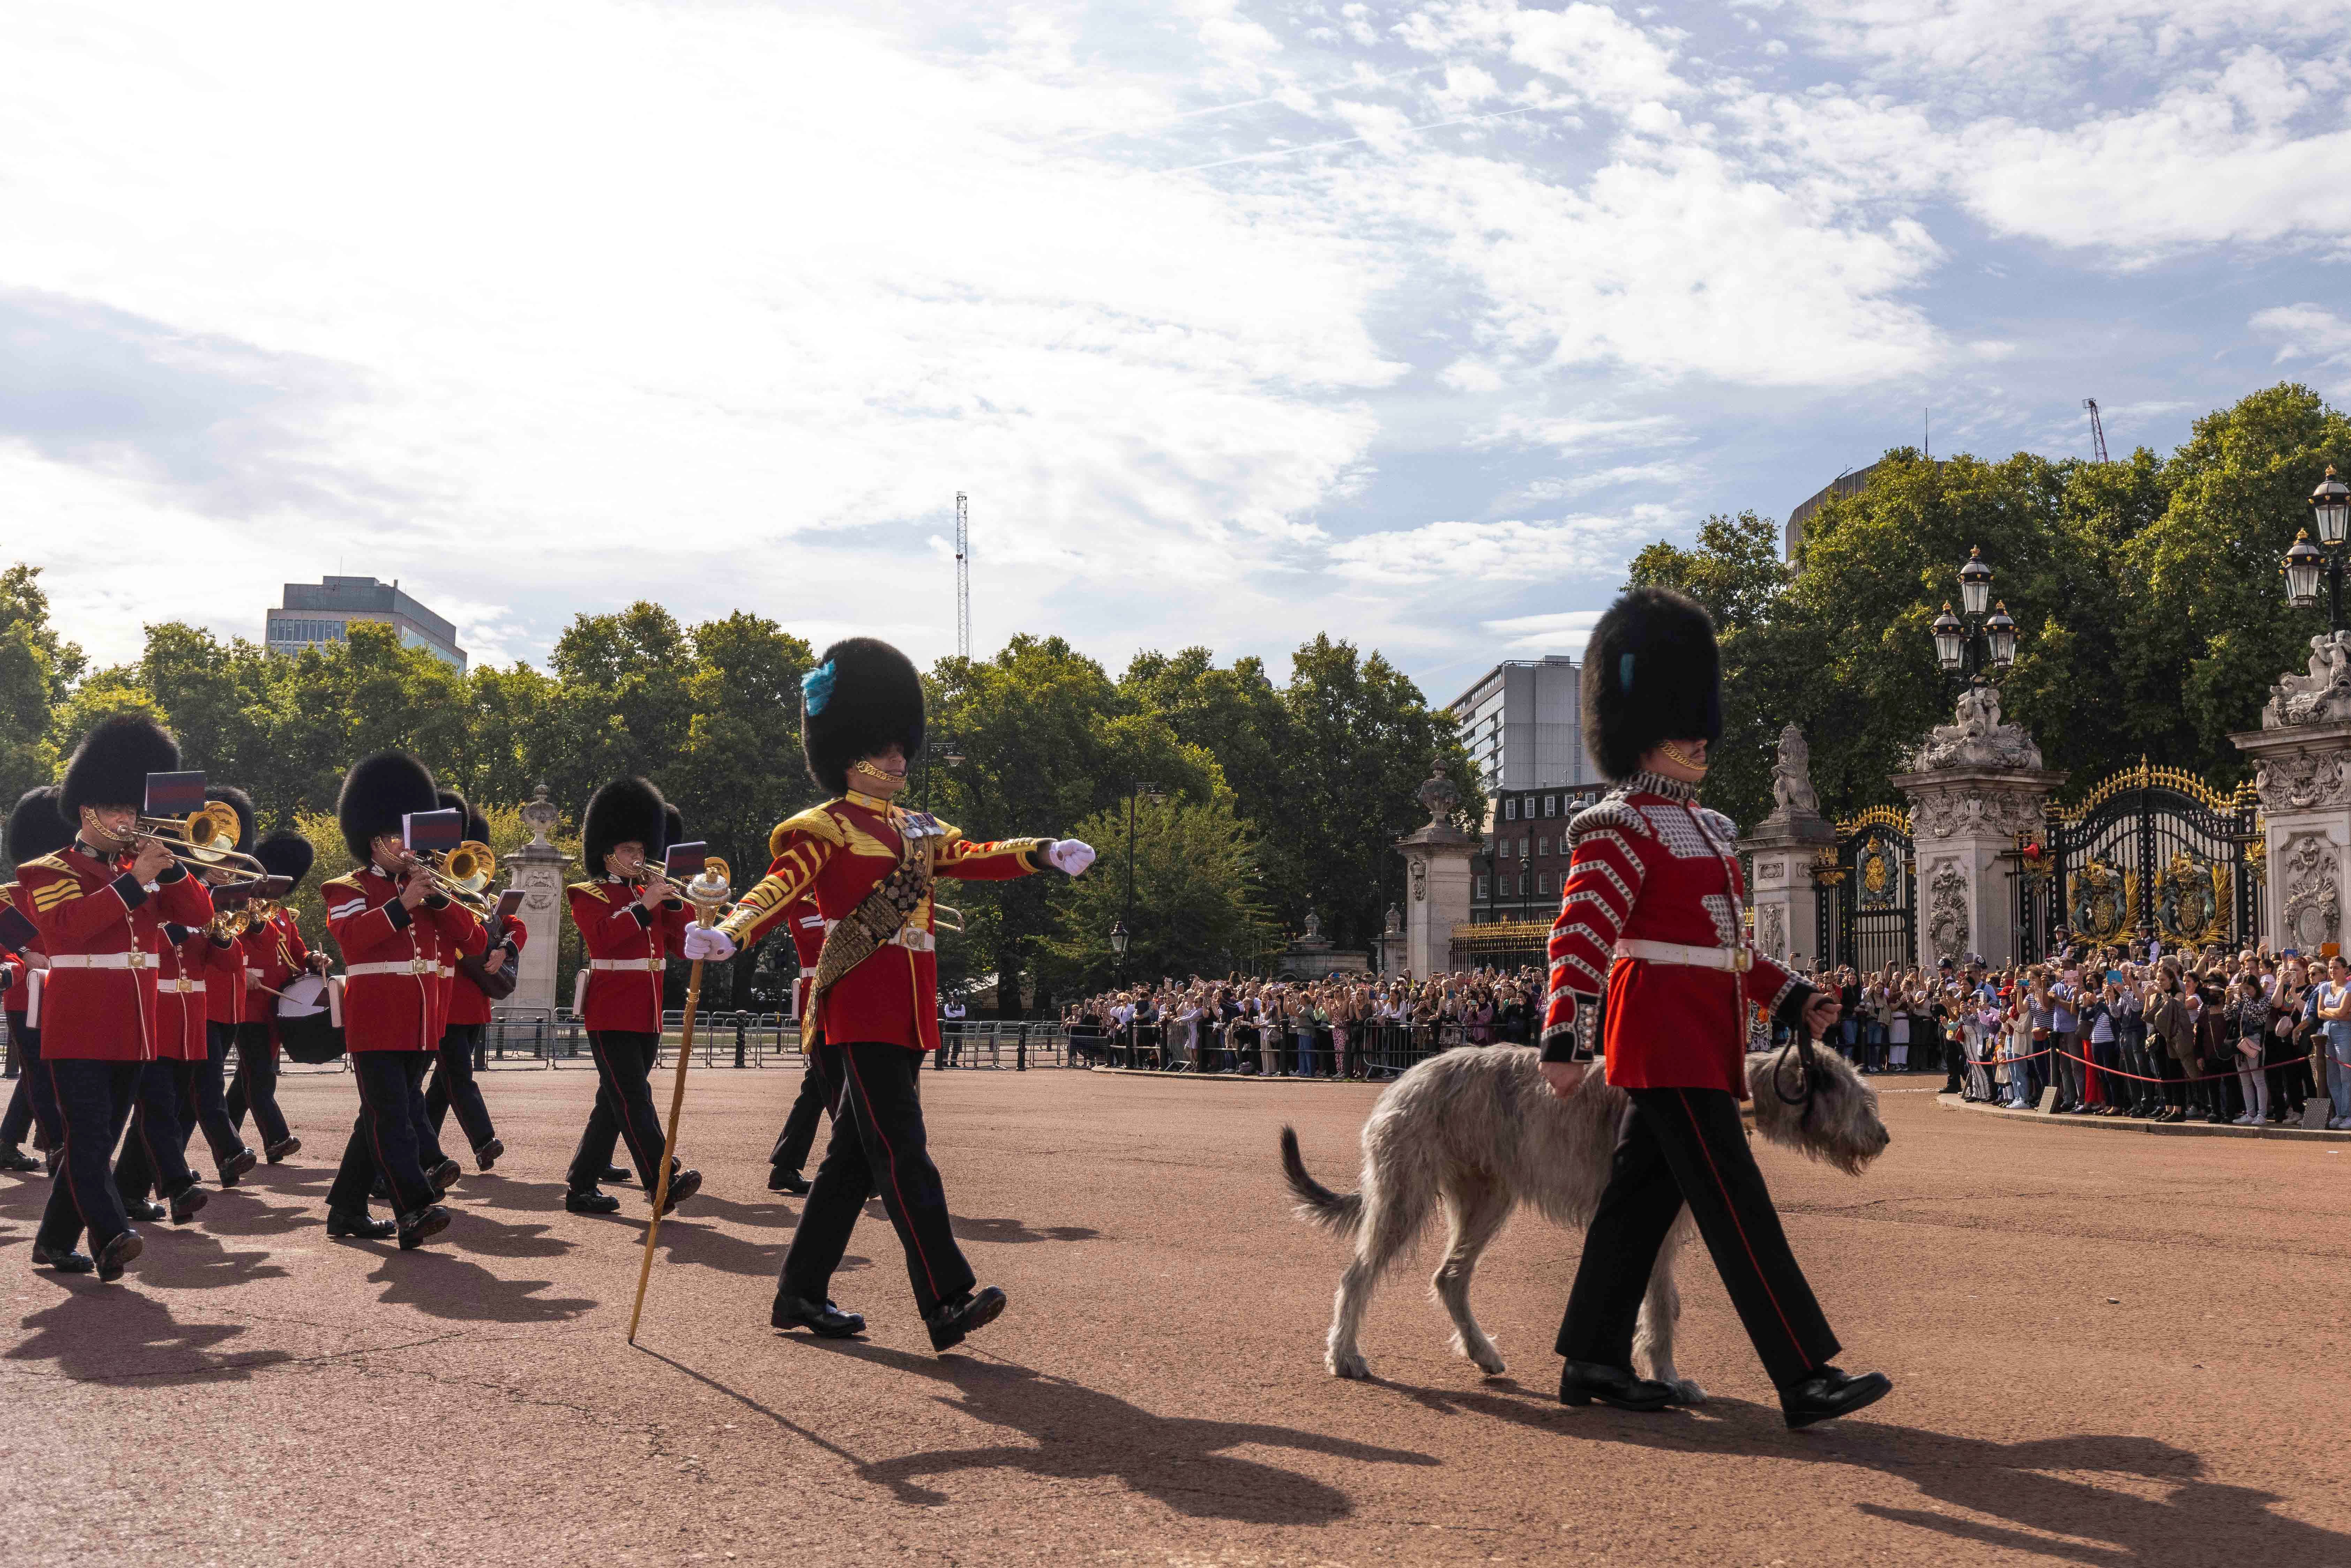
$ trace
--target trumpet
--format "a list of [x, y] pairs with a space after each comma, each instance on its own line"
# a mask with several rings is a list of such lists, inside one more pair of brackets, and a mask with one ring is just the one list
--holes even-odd
[[471, 840], [463, 841], [452, 851], [404, 856], [407, 865], [422, 869], [434, 890], [479, 915], [486, 915], [492, 904], [486, 893], [497, 867], [494, 852], [486, 844]]
[[682, 879], [670, 874], [664, 866], [649, 861], [641, 865], [635, 873], [622, 879], [630, 884], [642, 887], [657, 881], [666, 885], [674, 895], [684, 902], [698, 904], [711, 902], [710, 895], [714, 891], [722, 901], [731, 885], [731, 869], [726, 860], [713, 856], [705, 858], [703, 871], [692, 879]]
[[256, 882], [269, 876], [266, 867], [256, 858], [234, 849], [240, 831], [235, 810], [225, 802], [214, 801], [183, 818], [137, 817], [125, 836], [126, 846], [144, 839], [162, 844], [174, 858], [189, 868], [226, 870], [238, 873], [238, 883]]

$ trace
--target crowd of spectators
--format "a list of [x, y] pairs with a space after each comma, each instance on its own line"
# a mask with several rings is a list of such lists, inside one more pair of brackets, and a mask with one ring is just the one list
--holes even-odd
[[1353, 973], [1311, 980], [1191, 977], [1106, 991], [1064, 1009], [1073, 1059], [1180, 1071], [1366, 1079], [1392, 1077], [1431, 1052], [1454, 1047], [1531, 1043], [1540, 1027], [1543, 984], [1539, 971], [1530, 967], [1509, 972], [1487, 969], [1438, 975], [1421, 980]]

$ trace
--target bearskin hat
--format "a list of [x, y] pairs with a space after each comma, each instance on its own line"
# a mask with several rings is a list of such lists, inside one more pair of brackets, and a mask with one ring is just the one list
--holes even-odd
[[238, 788], [222, 785], [207, 785], [204, 793], [206, 800], [224, 802], [235, 810], [238, 823], [238, 831], [234, 848], [239, 852], [250, 852], [254, 846], [256, 827], [255, 809], [249, 794]]
[[444, 789], [438, 790], [439, 809], [458, 810], [463, 821], [462, 836], [466, 840], [487, 844], [489, 830], [486, 814], [471, 806], [459, 792]]
[[67, 766], [59, 789], [58, 809], [68, 823], [78, 828], [83, 806], [140, 806], [144, 802], [147, 774], [180, 770], [180, 749], [168, 731], [144, 713], [126, 712], [110, 716], [93, 727], [80, 741]]
[[1605, 779], [1625, 779], [1638, 770], [1641, 757], [1666, 739], [1719, 739], [1722, 725], [1719, 658], [1713, 628], [1705, 610], [1685, 595], [1659, 587], [1640, 587], [1621, 595], [1603, 615], [1587, 643], [1581, 680], [1583, 735], [1586, 750]]
[[916, 667], [899, 650], [878, 640], [860, 637], [839, 641], [825, 650], [817, 667], [803, 677], [803, 747], [810, 778], [823, 789], [837, 796], [847, 791], [847, 769], [852, 763], [898, 744], [910, 762], [921, 750], [925, 735], [925, 697]]
[[687, 841], [681, 810], [674, 804], [664, 801], [664, 848]]
[[7, 817], [5, 834], [5, 850], [9, 862], [18, 864], [57, 852], [72, 842], [76, 828], [62, 816], [57, 804], [58, 789], [53, 785], [27, 789], [17, 800]]
[[583, 821], [583, 861], [591, 877], [604, 875], [604, 857], [619, 844], [633, 841], [642, 844], [647, 862], [658, 864], [667, 851], [668, 808], [659, 789], [644, 778], [633, 777], [613, 780], [600, 788], [588, 804]]
[[276, 832], [262, 840], [251, 852], [271, 875], [286, 878], [297, 888], [313, 867], [316, 854], [315, 849], [307, 837], [297, 831], [287, 830]]
[[371, 862], [371, 842], [379, 836], [400, 833], [404, 816], [440, 810], [439, 797], [431, 773], [420, 760], [403, 751], [391, 750], [374, 754], [353, 765], [345, 777], [338, 802], [339, 821], [353, 862], [364, 866]]

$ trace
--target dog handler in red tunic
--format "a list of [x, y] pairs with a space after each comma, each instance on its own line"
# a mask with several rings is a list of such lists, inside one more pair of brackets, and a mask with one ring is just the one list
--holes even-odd
[[1572, 821], [1573, 862], [1549, 944], [1551, 990], [1542, 1039], [1543, 1074], [1559, 1095], [1573, 1093], [1586, 1070], [1574, 1030], [1578, 1014], [1604, 993], [1605, 1081], [1629, 1092], [1607, 1184], [1593, 1216], [1556, 1348], [1565, 1359], [1560, 1398], [1648, 1412], [1673, 1402], [1668, 1385], [1635, 1376], [1631, 1364], [1636, 1319], [1662, 1242], [1687, 1202], [1793, 1428], [1848, 1414], [1882, 1397], [1892, 1385], [1883, 1375], [1849, 1375], [1829, 1364], [1839, 1346], [1791, 1251], [1740, 1122], [1750, 1004], [1815, 1037], [1837, 1017], [1838, 1003], [1745, 946], [1740, 912], [1744, 895], [1731, 821], [1696, 804], [1708, 749], [1721, 735], [1719, 658], [1710, 622], [1697, 603], [1667, 590], [1641, 587], [1623, 595], [1601, 619], [1587, 647], [1582, 694], [1587, 750], [1617, 789]]

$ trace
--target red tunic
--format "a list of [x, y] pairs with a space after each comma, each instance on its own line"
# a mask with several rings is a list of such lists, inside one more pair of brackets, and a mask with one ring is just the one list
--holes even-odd
[[824, 935], [830, 927], [814, 899], [803, 896], [787, 907], [784, 919], [798, 957], [799, 972], [793, 989], [793, 1016], [806, 1022], [809, 998]]
[[155, 988], [164, 921], [201, 927], [213, 916], [210, 898], [199, 883], [176, 866], [166, 870], [152, 893], [129, 876], [129, 857], [98, 856], [78, 843], [22, 865], [18, 874], [52, 965], [45, 983], [41, 1028], [44, 1059], [131, 1061], [157, 1057]]
[[452, 902], [428, 900], [412, 913], [399, 904], [401, 883], [371, 866], [323, 884], [329, 932], [345, 958], [344, 1023], [349, 1051], [423, 1051], [435, 1049], [445, 1024], [440, 972], [445, 954], [478, 954], [486, 944], [481, 924], [470, 912]]
[[1727, 1090], [1744, 1099], [1749, 1003], [1776, 1014], [1812, 988], [1765, 956], [1747, 952], [1751, 966], [1743, 972], [1625, 957], [1615, 951], [1620, 940], [1746, 951], [1741, 917], [1743, 884], [1735, 850], [1736, 829], [1727, 817], [1697, 805], [1690, 786], [1645, 772], [1570, 821], [1573, 857], [1549, 944], [1551, 989], [1544, 1027], [1545, 1046], [1572, 1030], [1579, 998], [1605, 995], [1606, 1082], [1627, 1088], [1687, 1087]]
[[[15, 963], [4, 998], [0, 998], [0, 1011], [22, 1015], [29, 1009], [30, 998], [29, 976], [33, 967], [20, 957]], [[29, 920], [34, 915], [30, 892], [20, 883], [5, 883], [5, 891], [10, 902]], [[37, 954], [44, 950], [37, 938], [25, 948], [26, 954]]]
[[[486, 1024], [492, 1019], [491, 1001], [479, 986], [461, 971], [456, 974], [452, 988], [448, 1021], [451, 1026]], [[519, 918], [510, 918], [502, 925], [503, 943], [507, 950], [505, 972], [512, 975], [528, 935], [526, 925]]]
[[206, 1016], [209, 1021], [232, 1026], [261, 1015], [254, 998], [262, 994], [248, 989], [246, 959], [242, 937], [232, 937], [225, 946], [207, 941], [204, 956]]
[[662, 985], [665, 957], [683, 957], [683, 936], [693, 917], [681, 899], [667, 899], [656, 913], [644, 910], [635, 885], [611, 875], [567, 888], [570, 915], [581, 933], [590, 969], [581, 1021], [587, 1030], [659, 1033], [662, 1028]]
[[185, 1061], [204, 1061], [206, 1056], [207, 1001], [214, 979], [206, 959], [211, 942], [203, 931], [193, 932], [174, 946], [167, 941], [161, 950], [156, 979], [155, 1040], [159, 1057]]
[[283, 991], [290, 980], [308, 969], [310, 952], [301, 935], [294, 911], [282, 906], [272, 913], [264, 925], [250, 929], [240, 941], [249, 972], [259, 980], [259, 987], [249, 991], [249, 1019], [261, 1019], [271, 1025], [274, 1052], [277, 994]]
[[[956, 830], [854, 791], [789, 819], [770, 835], [771, 868], [722, 925], [741, 946], [755, 942], [802, 901], [812, 896], [824, 920], [835, 923], [854, 909], [901, 862], [901, 824], [920, 823], [940, 838], [932, 864], [940, 878], [1005, 881], [1042, 871], [1048, 839], [972, 843]], [[935, 914], [927, 896], [909, 916], [898, 943], [875, 953], [831, 987], [819, 1007], [818, 1027], [829, 1041], [894, 1043], [925, 1051], [938, 1045]]]

